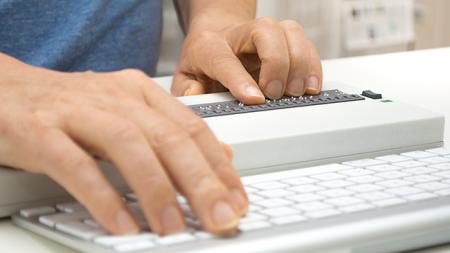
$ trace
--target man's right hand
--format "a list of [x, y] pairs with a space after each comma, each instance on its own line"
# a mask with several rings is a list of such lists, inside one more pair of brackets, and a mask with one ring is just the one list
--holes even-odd
[[141, 208], [152, 231], [162, 234], [183, 230], [185, 226], [183, 214], [176, 199], [176, 192], [183, 194], [205, 229], [216, 234], [224, 234], [235, 230], [241, 216], [246, 212], [248, 200], [239, 178], [224, 148], [200, 118], [157, 85], [145, 74], [136, 70], [127, 70], [105, 73], [84, 72], [80, 73], [63, 73], [29, 66], [0, 53], [0, 164], [37, 173], [45, 173], [61, 185], [88, 209], [91, 214], [107, 229], [114, 234], [135, 233], [139, 227], [119, 194], [105, 177], [91, 155], [95, 155], [114, 163], [130, 187], [136, 193]]

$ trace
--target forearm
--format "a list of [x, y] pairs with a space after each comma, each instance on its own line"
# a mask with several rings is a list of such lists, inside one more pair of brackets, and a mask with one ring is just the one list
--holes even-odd
[[214, 30], [219, 30], [227, 26], [246, 22], [255, 18], [256, 14], [256, 0], [176, 0], [177, 7], [179, 18], [185, 32], [187, 32], [193, 29]]

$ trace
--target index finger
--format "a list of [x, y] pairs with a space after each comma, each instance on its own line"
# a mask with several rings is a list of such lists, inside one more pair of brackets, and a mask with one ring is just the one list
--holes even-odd
[[218, 177], [230, 191], [233, 197], [234, 202], [240, 209], [240, 215], [245, 214], [248, 204], [248, 199], [243, 186], [239, 177], [231, 162], [218, 139], [214, 135], [204, 121], [200, 118], [191, 110], [166, 93], [160, 88], [152, 85], [146, 93], [147, 102], [150, 106], [158, 111], [172, 121], [188, 132]]
[[[266, 99], [255, 81], [242, 64], [241, 62], [230, 47], [226, 40], [215, 34], [204, 33], [203, 36], [205, 38], [199, 39], [210, 46], [205, 48], [205, 44], [197, 45], [197, 49], [195, 45], [191, 51], [195, 53], [195, 57], [191, 57], [192, 59], [196, 59], [195, 66], [210, 78], [218, 81], [224, 85], [237, 99], [246, 104], [262, 104]], [[182, 73], [185, 70], [181, 69]]]
[[288, 47], [284, 32], [282, 28], [278, 22], [270, 18], [264, 17], [238, 27], [234, 31], [228, 35], [229, 43], [235, 47], [235, 51], [239, 50], [250, 53], [257, 53], [261, 63], [261, 68], [259, 80], [259, 85], [267, 97], [274, 99], [282, 97], [285, 91], [286, 84], [289, 71], [289, 54]]

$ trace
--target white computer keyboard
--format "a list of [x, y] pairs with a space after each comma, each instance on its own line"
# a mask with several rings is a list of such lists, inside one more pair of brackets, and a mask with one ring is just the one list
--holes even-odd
[[[449, 198], [450, 194], [450, 152], [442, 148], [424, 150], [347, 162], [245, 177], [243, 181], [251, 202], [247, 216], [242, 219], [239, 228], [240, 233], [249, 233], [286, 225], [300, 225], [320, 219], [331, 219], [358, 212], [375, 212], [399, 206], [427, 200]], [[110, 235], [94, 221], [84, 207], [75, 202], [25, 209], [13, 217], [17, 224], [40, 234], [64, 243], [59, 235], [92, 244], [92, 249], [88, 252], [94, 252], [99, 248], [114, 252], [129, 252], [155, 249], [188, 243], [206, 241], [215, 237], [201, 230], [194, 214], [190, 210], [184, 198], [180, 196], [179, 200], [186, 215], [188, 229], [182, 233], [161, 237], [148, 231], [148, 226], [137, 204], [134, 194], [127, 194], [126, 198], [130, 208], [138, 220], [143, 232], [137, 235], [119, 236]], [[73, 242], [70, 246], [78, 248]], [[80, 249], [86, 251], [86, 247]]]

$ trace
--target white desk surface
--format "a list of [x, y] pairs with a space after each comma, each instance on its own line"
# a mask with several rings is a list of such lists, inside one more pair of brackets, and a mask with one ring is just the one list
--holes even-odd
[[[431, 50], [361, 57], [323, 61], [325, 81], [337, 81], [383, 93], [385, 97], [418, 105], [446, 115], [446, 119], [450, 120], [450, 48], [444, 48]], [[0, 220], [0, 252], [31, 253], [71, 253], [75, 251], [25, 231], [12, 225], [8, 219]], [[450, 244], [446, 246], [425, 250], [421, 253], [450, 253]], [[450, 148], [450, 122], [446, 127], [446, 134], [445, 138], [446, 146]]]

